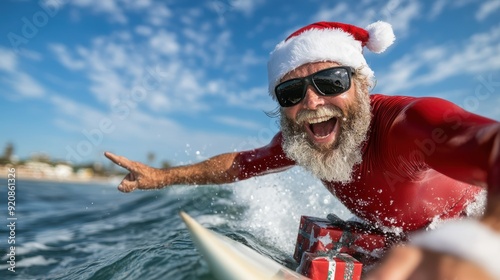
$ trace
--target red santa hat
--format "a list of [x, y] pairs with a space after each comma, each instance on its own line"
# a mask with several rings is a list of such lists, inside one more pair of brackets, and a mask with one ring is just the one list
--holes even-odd
[[350, 66], [358, 70], [363, 74], [367, 76], [371, 86], [373, 86], [374, 80], [374, 73], [368, 66], [362, 52], [364, 45], [371, 51], [377, 53], [381, 53], [394, 42], [395, 38], [391, 25], [388, 23], [379, 21], [369, 25], [364, 29], [352, 25], [335, 22], [317, 22], [304, 27], [296, 31], [283, 41], [279, 43], [271, 53], [268, 65], [269, 93], [274, 97], [274, 89], [282, 77], [291, 71], [304, 64], [322, 61], [333, 61], [345, 66]]

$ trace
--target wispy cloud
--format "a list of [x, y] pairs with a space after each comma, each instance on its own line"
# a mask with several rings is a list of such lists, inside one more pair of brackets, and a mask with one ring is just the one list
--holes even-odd
[[54, 107], [59, 116], [63, 117], [64, 121], [58, 122], [68, 124], [68, 120], [71, 124], [71, 126], [67, 125], [64, 129], [69, 129], [73, 131], [80, 131], [84, 128], [87, 128], [95, 126], [98, 127], [99, 121], [107, 116], [106, 114], [92, 107], [75, 101], [69, 98], [56, 94], [54, 94], [48, 98], [49, 103]]
[[257, 130], [262, 129], [262, 125], [254, 122], [235, 117], [229, 116], [217, 116], [219, 117], [214, 117], [214, 120], [222, 124], [240, 128], [244, 128], [252, 130]]
[[148, 26], [143, 25], [140, 25], [136, 26], [135, 29], [134, 29], [136, 33], [146, 37], [150, 36], [153, 32], [152, 28]]
[[27, 73], [19, 68], [19, 63], [17, 55], [12, 50], [0, 47], [0, 71], [4, 72], [3, 78], [0, 78], [5, 84], [11, 88], [11, 90], [6, 90], [7, 95], [10, 99], [23, 98], [40, 98], [46, 93], [45, 89], [37, 80]]
[[209, 9], [213, 10], [214, 12], [218, 14], [220, 24], [224, 23], [226, 17], [230, 15], [231, 13], [236, 14], [234, 13], [242, 14], [248, 17], [252, 16], [254, 12], [257, 8], [266, 2], [263, 0], [216, 0], [214, 1], [207, 1], [207, 5]]
[[323, 21], [327, 20], [332, 21], [339, 21], [341, 20], [336, 20], [334, 19], [338, 19], [342, 16], [345, 16], [349, 11], [349, 6], [345, 3], [340, 3], [332, 7], [321, 7], [317, 12], [312, 18], [312, 21]]
[[475, 15], [475, 16], [477, 20], [481, 21], [485, 19], [489, 16], [500, 10], [500, 1], [496, 0], [490, 0], [482, 3]]
[[16, 54], [9, 49], [4, 48], [0, 47], [0, 62], [1, 60], [0, 66], [0, 70], [2, 70], [8, 72], [14, 72], [17, 68], [17, 63]]
[[45, 88], [29, 75], [25, 73], [19, 72], [20, 73], [15, 73], [9, 82], [14, 90], [14, 92], [18, 93], [24, 97], [37, 98], [43, 97], [45, 94]]
[[249, 65], [249, 66], [253, 65], [257, 65], [261, 64], [264, 65], [267, 61], [267, 57], [257, 56], [253, 50], [248, 50], [243, 53], [241, 60], [241, 64], [245, 65]]
[[75, 0], [70, 3], [80, 8], [86, 8], [91, 10], [95, 13], [102, 13], [107, 14], [112, 21], [124, 24], [128, 22], [128, 21], [120, 5], [115, 0], [103, 1], [81, 0]]
[[[79, 155], [83, 160], [87, 160], [91, 157], [101, 155], [103, 151], [108, 150], [137, 159], [138, 155], [148, 153], [153, 146], [155, 151], [160, 151], [163, 156], [169, 155], [174, 160], [179, 160], [172, 157], [177, 153], [182, 153], [184, 158], [206, 157], [232, 149], [250, 146], [244, 138], [228, 134], [204, 131], [183, 126], [168, 118], [153, 116], [139, 109], [135, 109], [124, 118], [117, 114], [104, 112], [88, 106], [81, 104], [74, 100], [58, 95], [54, 95], [48, 100], [56, 109], [58, 116], [54, 120], [54, 124], [61, 129], [77, 136], [66, 142], [65, 150], [69, 148], [75, 150], [83, 142], [87, 142], [85, 153]], [[115, 145], [125, 140], [129, 143], [144, 143], [131, 150], [129, 145]], [[110, 132], [100, 130], [100, 125], [105, 119]], [[228, 118], [215, 120], [230, 125], [234, 122]], [[251, 129], [255, 126], [249, 122], [242, 122]], [[90, 143], [89, 137], [93, 138], [94, 143]]]
[[375, 21], [382, 20], [391, 23], [395, 32], [399, 32], [401, 34], [406, 34], [409, 30], [411, 22], [420, 16], [421, 10], [421, 5], [418, 1], [412, 0], [391, 0], [382, 5], [374, 4], [369, 1], [363, 1], [355, 3], [356, 9], [344, 2], [339, 3], [332, 7], [321, 5], [316, 13], [312, 17], [312, 21], [337, 21], [349, 23], [364, 27]]
[[161, 54], [167, 55], [171, 55], [175, 54], [179, 51], [180, 47], [175, 34], [174, 33], [163, 30], [162, 29], [159, 33], [152, 37], [151, 37], [149, 42], [152, 49], [152, 50], [156, 51]]
[[400, 35], [406, 36], [409, 31], [410, 31], [411, 23], [421, 16], [421, 10], [422, 10], [420, 2], [411, 0], [409, 1], [403, 1], [393, 0], [388, 2], [382, 10], [382, 14], [386, 17], [388, 22], [391, 23], [396, 33]]
[[225, 94], [222, 94], [229, 104], [233, 106], [244, 107], [248, 109], [254, 108], [255, 109], [268, 111], [273, 110], [276, 104], [268, 95], [268, 89], [266, 85], [261, 87], [253, 87], [245, 90], [237, 94], [230, 91], [221, 91]]
[[152, 5], [145, 5], [142, 7], [147, 8], [149, 16], [147, 17], [147, 21], [151, 24], [155, 26], [160, 26], [165, 25], [168, 19], [172, 16], [172, 12], [162, 3], [157, 2]]
[[233, 9], [247, 15], [251, 15], [258, 6], [259, 6], [266, 2], [263, 0], [231, 0], [233, 1], [229, 1], [229, 2]]
[[421, 46], [414, 49], [412, 53], [407, 54], [390, 66], [390, 72], [381, 74], [379, 80], [379, 84], [382, 88], [384, 92], [393, 93], [397, 93], [414, 87], [418, 85], [427, 85], [434, 84], [454, 76], [468, 74], [477, 74], [500, 69], [500, 25], [492, 28], [487, 32], [475, 34], [468, 39], [458, 44], [454, 47], [447, 44], [431, 46]]
[[[155, 112], [167, 113], [176, 111], [185, 112], [187, 107], [193, 112], [209, 110], [212, 97], [219, 96], [217, 100], [231, 105], [233, 101], [221, 99], [229, 91], [233, 92], [233, 96], [244, 96], [237, 83], [243, 71], [233, 71], [265, 63], [265, 58], [257, 56], [254, 51], [244, 49], [243, 58], [240, 51], [234, 52], [231, 32], [225, 28], [215, 29], [213, 25], [203, 23], [203, 18], [201, 24], [192, 27], [176, 28], [158, 28], [142, 24], [135, 28], [135, 32], [119, 31], [96, 37], [86, 45], [70, 46], [69, 44], [51, 43], [50, 49], [62, 65], [71, 71], [80, 71], [89, 81], [87, 91], [93, 94], [98, 101], [111, 107], [118, 102], [129, 99], [138, 94], [142, 96], [140, 102], [133, 102], [135, 106], [149, 109]], [[211, 79], [211, 69], [228, 73], [224, 81]], [[148, 9], [154, 9], [155, 5], [150, 5]], [[260, 97], [266, 98], [265, 91]], [[240, 107], [248, 104], [238, 103]], [[195, 15], [197, 10], [191, 10]], [[139, 36], [144, 39], [136, 40]]]
[[[133, 12], [147, 12], [146, 22], [155, 26], [160, 26], [165, 24], [172, 15], [172, 13], [169, 8], [165, 6], [165, 3], [161, 2], [157, 2], [150, 0], [108, 0], [104, 1], [84, 0], [75, 0], [68, 3], [80, 9], [84, 8], [89, 10], [96, 14], [104, 14], [113, 23], [125, 24], [129, 23], [128, 13]], [[77, 20], [80, 20], [80, 16], [77, 11], [73, 12], [73, 16], [77, 16]]]
[[448, 4], [449, 0], [436, 0], [432, 5], [432, 7], [428, 15], [430, 19], [434, 19], [441, 14], [441, 13], [446, 6]]
[[79, 70], [84, 68], [85, 66], [85, 61], [83, 60], [78, 60], [71, 57], [67, 50], [67, 49], [64, 45], [55, 43], [57, 44], [53, 44], [49, 45], [49, 49], [51, 49], [57, 57], [60, 63], [64, 65], [67, 68], [71, 70]]

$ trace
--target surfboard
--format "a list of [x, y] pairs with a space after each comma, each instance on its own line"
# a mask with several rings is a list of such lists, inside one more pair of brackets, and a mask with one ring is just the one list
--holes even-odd
[[239, 279], [243, 280], [284, 279], [309, 279], [265, 256], [260, 254], [247, 246], [215, 232], [204, 227], [197, 222], [185, 212], [180, 212], [180, 215], [187, 227], [193, 240], [195, 245], [204, 257], [210, 268], [213, 275], [220, 280], [232, 280]]

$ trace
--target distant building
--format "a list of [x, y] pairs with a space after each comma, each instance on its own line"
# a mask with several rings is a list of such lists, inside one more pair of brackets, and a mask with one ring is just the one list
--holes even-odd
[[74, 175], [73, 170], [74, 169], [70, 166], [65, 164], [57, 164], [53, 169], [54, 174], [57, 179], [69, 179]]
[[90, 168], [80, 168], [76, 173], [77, 178], [83, 180], [89, 180], [93, 178], [94, 176], [94, 171]]

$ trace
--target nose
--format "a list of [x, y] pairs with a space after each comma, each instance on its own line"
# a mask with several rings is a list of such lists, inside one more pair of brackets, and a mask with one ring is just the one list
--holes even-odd
[[312, 85], [308, 85], [306, 91], [305, 98], [304, 96], [303, 104], [304, 108], [314, 110], [321, 106], [325, 105], [325, 101], [323, 96], [318, 94], [315, 89]]

